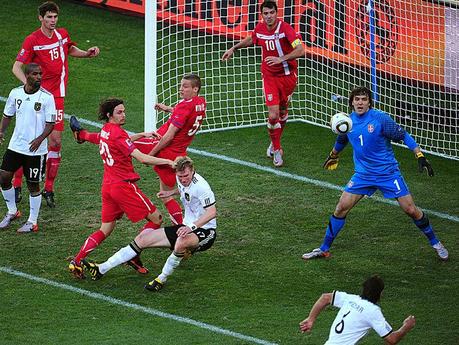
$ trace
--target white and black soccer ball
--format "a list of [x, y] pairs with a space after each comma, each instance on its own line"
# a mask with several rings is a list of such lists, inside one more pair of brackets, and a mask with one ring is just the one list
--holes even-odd
[[339, 112], [332, 116], [330, 123], [331, 129], [334, 133], [340, 135], [348, 133], [352, 128], [353, 123], [351, 119], [347, 114], [343, 112]]

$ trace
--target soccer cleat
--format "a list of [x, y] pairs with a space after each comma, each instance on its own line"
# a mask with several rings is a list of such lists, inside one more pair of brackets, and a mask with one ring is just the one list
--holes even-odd
[[272, 142], [271, 142], [266, 151], [266, 155], [268, 158], [272, 158], [274, 154], [274, 152]]
[[54, 192], [44, 191], [43, 192], [43, 196], [45, 199], [47, 206], [51, 208], [55, 208], [56, 207], [54, 199]]
[[85, 142], [85, 140], [81, 139], [80, 140], [79, 134], [82, 129], [83, 131], [83, 129], [79, 121], [76, 117], [72, 115], [69, 120], [70, 126], [71, 129], [74, 137], [78, 144], [81, 144]]
[[134, 269], [140, 274], [145, 275], [149, 273], [149, 270], [145, 267], [140, 259], [139, 255], [137, 255], [137, 256], [130, 260], [125, 263]]
[[17, 231], [17, 233], [25, 233], [34, 232], [38, 232], [39, 230], [38, 224], [33, 224], [32, 222], [28, 221], [20, 227]]
[[19, 210], [15, 212], [17, 213], [11, 214], [7, 213], [3, 219], [0, 223], [0, 230], [7, 228], [11, 223], [14, 220], [20, 217], [21, 217], [21, 213]]
[[160, 291], [163, 288], [164, 284], [158, 279], [160, 278], [155, 278], [155, 279], [148, 283], [144, 286], [145, 289], [151, 291], [156, 292]]
[[81, 261], [83, 265], [85, 270], [86, 270], [90, 273], [92, 281], [93, 280], [98, 280], [104, 276], [102, 275], [104, 274], [100, 273], [98, 264], [94, 262], [83, 259], [82, 261]]
[[17, 205], [20, 201], [21, 203], [22, 197], [22, 188], [20, 187], [16, 187], [14, 188], [15, 192], [15, 201]]
[[80, 279], [85, 279], [83, 268], [82, 266], [77, 264], [74, 260], [71, 260], [68, 267], [68, 268], [71, 274], [72, 273], [75, 278]]
[[327, 258], [331, 256], [330, 252], [328, 251], [323, 251], [319, 248], [317, 248], [312, 251], [308, 253], [306, 253], [302, 255], [302, 259], [306, 260], [322, 258]]
[[445, 248], [441, 242], [438, 242], [438, 243], [432, 246], [436, 251], [440, 259], [445, 261], [448, 260], [449, 256], [448, 250]]
[[283, 161], [282, 154], [281, 150], [275, 150], [273, 154], [273, 164], [277, 167], [281, 167], [283, 165]]

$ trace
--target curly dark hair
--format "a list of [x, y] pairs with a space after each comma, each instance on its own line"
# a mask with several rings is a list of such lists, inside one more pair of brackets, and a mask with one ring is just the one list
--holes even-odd
[[47, 1], [43, 3], [38, 7], [38, 14], [42, 17], [44, 17], [47, 12], [55, 13], [59, 14], [59, 8], [57, 4], [52, 1]]
[[102, 101], [99, 106], [98, 115], [98, 119], [100, 120], [104, 120], [107, 122], [109, 121], [109, 117], [113, 115], [113, 110], [114, 112], [115, 107], [121, 104], [124, 104], [124, 101], [122, 99], [114, 98], [109, 98]]
[[352, 103], [355, 96], [364, 96], [364, 95], [368, 96], [370, 103], [370, 108], [372, 108], [374, 104], [373, 102], [372, 93], [367, 87], [357, 87], [352, 90], [349, 96], [349, 107], [351, 108], [353, 107]]
[[384, 290], [384, 283], [382, 279], [378, 275], [374, 275], [366, 280], [362, 285], [363, 287], [362, 291], [361, 298], [369, 301], [375, 304], [380, 300], [382, 291]]

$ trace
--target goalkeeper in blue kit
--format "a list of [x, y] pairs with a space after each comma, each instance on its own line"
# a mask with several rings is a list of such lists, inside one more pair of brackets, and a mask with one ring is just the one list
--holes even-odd
[[354, 111], [349, 115], [353, 122], [352, 130], [346, 134], [338, 136], [334, 146], [324, 164], [324, 169], [333, 170], [337, 168], [339, 160], [339, 154], [349, 142], [353, 148], [353, 156], [355, 171], [345, 188], [333, 213], [330, 218], [323, 241], [321, 246], [308, 253], [303, 254], [302, 258], [306, 260], [318, 258], [325, 258], [330, 256], [329, 250], [333, 242], [344, 226], [347, 214], [365, 195], [370, 196], [379, 189], [386, 198], [395, 198], [404, 212], [413, 219], [414, 224], [422, 231], [436, 251], [440, 259], [448, 260], [448, 251], [437, 238], [426, 214], [416, 206], [401, 173], [391, 145], [391, 141], [403, 141], [416, 156], [420, 172], [426, 170], [428, 175], [432, 177], [434, 173], [430, 164], [426, 159], [414, 139], [387, 114], [382, 111], [373, 109], [373, 102], [370, 90], [365, 87], [359, 87], [351, 91], [349, 99], [349, 105]]

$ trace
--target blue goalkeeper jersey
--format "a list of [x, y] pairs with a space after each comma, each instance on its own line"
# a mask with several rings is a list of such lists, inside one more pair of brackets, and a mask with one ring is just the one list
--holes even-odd
[[371, 109], [361, 116], [353, 112], [350, 114], [353, 124], [352, 130], [345, 135], [338, 136], [335, 147], [340, 152], [349, 141], [353, 148], [353, 157], [355, 168], [355, 173], [370, 176], [379, 176], [390, 175], [400, 170], [392, 148], [391, 140], [396, 141], [404, 140], [406, 131], [401, 127], [386, 113], [375, 109]]

